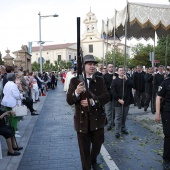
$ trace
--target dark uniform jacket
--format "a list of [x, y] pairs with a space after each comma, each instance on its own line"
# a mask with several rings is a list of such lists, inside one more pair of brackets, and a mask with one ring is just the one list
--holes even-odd
[[144, 78], [145, 72], [141, 71], [143, 72], [137, 73], [139, 72], [135, 72], [133, 76], [134, 85], [134, 89], [136, 89], [138, 91], [144, 92], [145, 88], [145, 82]]
[[157, 93], [158, 90], [159, 85], [160, 86], [164, 79], [164, 74], [157, 73], [156, 75], [155, 73], [154, 82], [154, 86]]
[[94, 74], [97, 76], [102, 76], [104, 75], [100, 72], [98, 71]]
[[111, 91], [114, 102], [114, 106], [117, 107], [121, 107], [122, 105], [117, 101], [123, 97], [124, 103], [125, 101], [124, 105], [125, 107], [130, 105], [134, 103], [134, 101], [132, 93], [133, 82], [132, 81], [130, 78], [124, 81], [124, 97], [123, 94], [123, 79], [122, 79], [118, 77], [112, 81], [111, 87]]
[[145, 81], [145, 93], [151, 94], [153, 90], [153, 83], [152, 85], [153, 78], [152, 74], [146, 73], [144, 77]]
[[168, 111], [169, 113], [170, 109], [170, 77], [167, 77], [161, 84], [158, 88], [158, 96], [164, 97], [163, 98], [163, 104], [164, 108], [163, 106], [163, 111]]
[[105, 80], [101, 77], [93, 75], [93, 77], [89, 84], [89, 89], [91, 92], [91, 94], [89, 94], [89, 98], [91, 98], [94, 100], [95, 104], [94, 106], [91, 106], [91, 113], [89, 114], [88, 110], [86, 107], [82, 107], [80, 103], [81, 99], [81, 94], [78, 98], [75, 94], [75, 88], [76, 90], [78, 83], [79, 85], [79, 80], [75, 77], [71, 79], [70, 84], [67, 95], [67, 99], [66, 99], [69, 105], [71, 105], [75, 104], [75, 105], [74, 126], [76, 131], [79, 132], [86, 133], [90, 131], [94, 131], [99, 129], [104, 128], [106, 121], [106, 115], [104, 111], [103, 107], [110, 99], [109, 94], [107, 91], [104, 81]]

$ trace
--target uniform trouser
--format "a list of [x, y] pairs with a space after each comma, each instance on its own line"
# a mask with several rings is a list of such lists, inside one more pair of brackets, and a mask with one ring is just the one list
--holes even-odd
[[125, 106], [127, 107], [115, 107], [115, 125], [116, 133], [120, 133], [121, 131], [122, 130], [126, 130], [126, 125], [125, 124], [129, 109], [129, 106]]
[[151, 107], [152, 111], [154, 111], [155, 113], [156, 107], [156, 101], [157, 91], [154, 91], [153, 95], [152, 99], [153, 97], [153, 103], [152, 101], [153, 105], [152, 103], [152, 109]]
[[136, 92], [134, 92], [134, 105], [137, 105], [136, 98]]
[[89, 170], [91, 169], [91, 165], [96, 163], [98, 154], [100, 153], [101, 146], [104, 142], [104, 128], [100, 129], [95, 131], [93, 131], [86, 133], [80, 133], [78, 132], [77, 134], [79, 146], [81, 159], [82, 165], [82, 169], [85, 170]]
[[114, 100], [110, 101], [109, 102], [105, 104], [105, 110], [107, 118], [108, 123], [107, 126], [108, 127], [110, 127], [114, 125], [115, 113], [114, 102], [112, 101]]
[[55, 87], [55, 81], [51, 81], [51, 88], [54, 89]]
[[136, 91], [136, 102], [138, 107], [144, 106], [145, 93], [141, 91]]
[[170, 114], [167, 110], [165, 113], [165, 111], [161, 113], [162, 121], [163, 128], [164, 138], [164, 144], [163, 159], [166, 161], [170, 161]]
[[146, 110], [149, 106], [150, 100], [152, 103], [152, 94], [148, 93], [145, 93], [145, 97], [144, 108], [146, 108]]

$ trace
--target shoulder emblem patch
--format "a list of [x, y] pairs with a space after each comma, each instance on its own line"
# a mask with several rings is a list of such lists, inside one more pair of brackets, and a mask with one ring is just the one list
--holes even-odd
[[158, 88], [158, 92], [160, 92], [162, 88], [160, 85]]

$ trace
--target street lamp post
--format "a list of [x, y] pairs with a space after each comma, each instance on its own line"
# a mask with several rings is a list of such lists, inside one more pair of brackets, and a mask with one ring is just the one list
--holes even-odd
[[41, 15], [40, 11], [38, 15], [39, 15], [39, 43], [40, 57], [40, 73], [42, 73], [42, 44], [44, 44], [44, 41], [41, 40], [41, 18], [50, 17], [58, 17], [58, 15], [57, 14], [51, 15], [41, 16]]

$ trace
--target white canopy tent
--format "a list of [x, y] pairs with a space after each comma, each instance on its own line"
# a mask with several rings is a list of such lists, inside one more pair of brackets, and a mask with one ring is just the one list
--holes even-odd
[[113, 18], [109, 20], [108, 28], [108, 32], [112, 32], [115, 27], [116, 35], [120, 38], [125, 36], [125, 28], [127, 25], [127, 34], [126, 38], [129, 39], [134, 37], [134, 38], [138, 39], [142, 38], [147, 39], [151, 38], [154, 39], [155, 35], [155, 30], [156, 32], [158, 37], [165, 36], [167, 36], [170, 32], [170, 5], [155, 4], [137, 3], [128, 2], [126, 7], [122, 10], [116, 12], [116, 17], [114, 16]]

